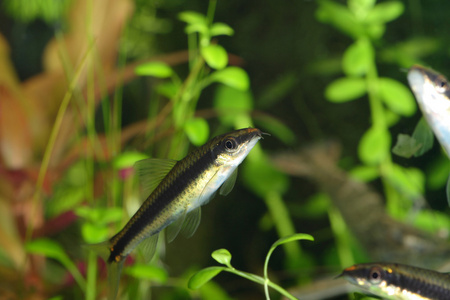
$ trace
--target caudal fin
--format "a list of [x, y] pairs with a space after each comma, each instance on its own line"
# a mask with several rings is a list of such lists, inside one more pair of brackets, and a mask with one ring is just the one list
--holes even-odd
[[96, 244], [91, 244], [86, 246], [87, 249], [93, 251], [102, 258], [105, 262], [107, 267], [108, 289], [108, 300], [115, 300], [117, 296], [118, 292], [121, 273], [125, 259], [125, 257], [118, 262], [114, 261], [110, 262], [109, 259], [111, 253], [110, 248], [110, 241], [100, 243]]

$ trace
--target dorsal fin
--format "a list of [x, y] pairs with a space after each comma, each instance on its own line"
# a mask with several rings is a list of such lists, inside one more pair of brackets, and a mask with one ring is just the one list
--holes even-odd
[[142, 199], [146, 199], [154, 190], [174, 166], [177, 162], [176, 160], [152, 158], [141, 160], [135, 163], [134, 167], [139, 177], [140, 192], [142, 197]]

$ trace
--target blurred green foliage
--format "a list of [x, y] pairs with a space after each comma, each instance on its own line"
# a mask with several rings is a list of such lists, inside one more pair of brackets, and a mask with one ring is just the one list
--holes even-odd
[[[36, 149], [29, 164], [17, 169], [9, 168], [6, 156], [1, 157], [1, 203], [5, 221], [9, 217], [14, 221], [0, 225], [2, 235], [11, 247], [2, 244], [0, 278], [17, 278], [6, 274], [21, 274], [28, 281], [37, 274], [45, 274], [31, 290], [12, 283], [9, 288], [37, 294], [39, 298], [96, 299], [103, 297], [107, 282], [103, 266], [92, 253], [84, 254], [81, 245], [104, 241], [117, 232], [142, 203], [132, 169], [134, 162], [149, 156], [179, 159], [189, 153], [189, 147], [202, 145], [212, 136], [236, 128], [255, 126], [271, 134], [257, 145], [240, 169], [236, 190], [226, 198], [220, 198], [207, 206], [198, 233], [191, 239], [159, 244], [156, 259], [149, 263], [138, 255], [132, 255], [124, 270], [120, 293], [123, 299], [143, 299], [151, 296], [160, 299], [243, 299], [264, 297], [264, 288], [247, 283], [251, 280], [282, 290], [311, 282], [317, 273], [337, 275], [341, 268], [367, 256], [348, 231], [337, 209], [330, 208], [330, 197], [311, 187], [308, 182], [292, 178], [271, 166], [269, 153], [310, 143], [328, 137], [338, 137], [343, 145], [343, 156], [339, 164], [356, 179], [373, 183], [386, 198], [387, 211], [394, 217], [432, 233], [448, 231], [449, 220], [445, 189], [449, 166], [420, 116], [401, 69], [424, 60], [442, 71], [449, 70], [446, 3], [439, 2], [362, 0], [271, 3], [231, 1], [121, 1], [135, 8], [123, 29], [112, 35], [116, 15], [108, 16], [101, 31], [65, 26], [71, 12], [90, 24], [101, 19], [92, 2], [86, 8], [76, 9], [77, 1], [5, 1], [2, 5], [0, 28], [11, 46], [11, 62], [18, 70], [30, 67], [22, 50], [43, 52], [42, 72], [30, 78], [36, 80], [54, 68], [47, 51], [33, 48], [29, 39], [45, 39], [49, 32], [57, 37], [51, 43], [63, 45], [54, 56], [62, 59], [64, 72], [56, 75], [74, 85], [73, 89], [60, 83], [53, 89], [65, 91], [55, 102], [56, 111], [65, 95], [72, 93], [67, 109], [77, 112], [67, 121], [73, 129], [63, 151], [57, 142], [48, 152], [65, 159], [51, 161], [36, 202], [15, 200], [11, 195], [24, 195], [32, 188], [40, 189], [36, 167], [41, 165], [44, 150]], [[315, 237], [315, 243], [284, 243], [297, 232], [307, 232]], [[86, 38], [89, 44], [67, 42], [68, 31]], [[13, 253], [22, 254], [33, 261], [32, 267], [16, 262]], [[108, 56], [96, 43], [100, 40], [111, 53], [113, 67], [101, 60]], [[211, 249], [230, 249], [213, 252], [213, 259], [222, 265], [208, 268]], [[243, 276], [243, 281], [222, 275], [210, 280], [223, 271]], [[75, 221], [59, 227], [67, 213], [74, 214]], [[18, 183], [21, 172], [31, 174], [22, 188]], [[23, 215], [39, 215], [39, 222], [28, 221], [19, 211], [29, 211]], [[269, 271], [267, 262], [274, 249], [281, 243], [284, 251], [275, 251]], [[425, 195], [434, 210], [420, 210]], [[44, 132], [49, 129], [37, 122], [33, 131]], [[47, 33], [28, 34], [42, 25]], [[392, 156], [393, 142], [399, 134], [410, 134], [401, 136]], [[46, 117], [52, 125], [56, 115], [49, 112]], [[87, 46], [76, 53], [74, 43]], [[48, 135], [43, 135], [40, 145], [48, 144]], [[44, 87], [49, 99], [55, 93]], [[80, 67], [79, 60], [83, 55], [87, 57]], [[115, 83], [110, 77], [111, 73], [119, 78]], [[371, 299], [356, 294], [354, 299]], [[98, 1], [100, 7], [107, 8], [108, 4]], [[18, 187], [12, 194], [7, 186]], [[19, 226], [31, 228], [30, 234]], [[73, 74], [79, 70], [81, 80]], [[0, 75], [1, 84], [8, 82]], [[255, 276], [263, 270], [264, 277]]]

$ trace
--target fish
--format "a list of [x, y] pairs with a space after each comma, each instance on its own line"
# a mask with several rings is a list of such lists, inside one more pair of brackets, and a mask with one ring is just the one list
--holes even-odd
[[427, 122], [431, 127], [441, 146], [445, 149], [447, 156], [450, 156], [450, 86], [446, 77], [435, 71], [419, 65], [415, 65], [410, 68], [407, 76], [408, 82], [414, 94], [418, 104]]
[[448, 262], [450, 254], [450, 243], [444, 238], [425, 232], [391, 217], [386, 211], [384, 198], [368, 184], [355, 179], [337, 166], [340, 155], [340, 146], [338, 142], [330, 140], [325, 142], [320, 142], [303, 147], [296, 151], [281, 151], [271, 157], [274, 166], [280, 170], [290, 175], [309, 179], [318, 186], [320, 190], [328, 195], [333, 205], [338, 209], [349, 229], [358, 242], [366, 251], [372, 261], [394, 261], [407, 264], [416, 263], [421, 267], [430, 268], [438, 267]]
[[200, 208], [211, 200], [219, 189], [220, 194], [227, 195], [233, 187], [237, 176], [237, 168], [265, 133], [256, 128], [247, 128], [230, 132], [216, 137], [193, 151], [180, 161], [156, 159], [152, 158], [138, 161], [135, 165], [141, 183], [143, 183], [142, 190], [148, 196], [136, 213], [130, 219], [123, 229], [107, 241], [96, 245], [91, 245], [91, 249], [97, 252], [106, 261], [108, 270], [108, 299], [115, 299], [118, 291], [121, 270], [125, 260], [132, 250], [142, 243], [148, 260], [154, 255], [160, 231], [166, 228], [167, 238], [170, 243], [181, 231], [186, 237], [192, 236], [200, 223], [201, 213]]
[[338, 277], [343, 277], [351, 283], [371, 293], [386, 299], [403, 300], [446, 300], [450, 299], [450, 273], [441, 273], [433, 270], [421, 268], [413, 266], [395, 263], [365, 263], [354, 265], [345, 269]]

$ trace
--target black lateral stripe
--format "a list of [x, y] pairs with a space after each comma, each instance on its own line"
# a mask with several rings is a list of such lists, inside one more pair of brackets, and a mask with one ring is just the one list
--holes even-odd
[[140, 208], [133, 216], [124, 228], [115, 236], [111, 240], [113, 247], [108, 262], [114, 261], [116, 256], [120, 255], [123, 256], [123, 252], [126, 247], [134, 238], [138, 234], [146, 227], [169, 205], [207, 169], [210, 165], [214, 163], [214, 158], [211, 150], [211, 143], [193, 151], [190, 155], [186, 156], [183, 160], [179, 161], [148, 198]]

